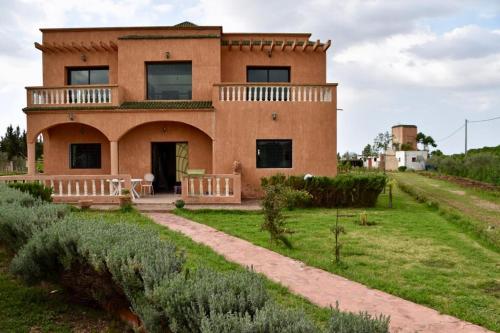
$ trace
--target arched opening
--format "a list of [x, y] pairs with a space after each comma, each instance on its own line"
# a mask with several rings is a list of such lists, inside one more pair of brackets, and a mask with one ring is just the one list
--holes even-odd
[[93, 175], [110, 173], [110, 146], [108, 138], [99, 130], [91, 126], [85, 124], [72, 122], [55, 125], [42, 130], [36, 137], [43, 137], [43, 146], [42, 150], [43, 160], [43, 164], [42, 168], [39, 163], [37, 169], [48, 175], [82, 175], [91, 174]]
[[118, 143], [119, 167], [119, 174], [129, 174], [134, 178], [144, 178], [145, 174], [152, 173], [155, 177], [153, 184], [155, 192], [172, 192], [180, 187], [182, 178], [189, 169], [197, 169], [201, 172], [212, 173], [212, 140], [207, 134], [195, 127], [181, 122], [169, 121], [158, 121], [145, 123], [134, 127], [121, 137]]

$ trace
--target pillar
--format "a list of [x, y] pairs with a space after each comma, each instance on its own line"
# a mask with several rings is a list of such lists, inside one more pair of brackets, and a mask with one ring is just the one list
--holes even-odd
[[36, 169], [35, 142], [28, 142], [27, 145], [27, 161], [28, 175], [35, 175], [36, 171]]
[[112, 175], [116, 175], [119, 173], [118, 162], [118, 142], [116, 141], [110, 141], [110, 147], [111, 169], [111, 173]]

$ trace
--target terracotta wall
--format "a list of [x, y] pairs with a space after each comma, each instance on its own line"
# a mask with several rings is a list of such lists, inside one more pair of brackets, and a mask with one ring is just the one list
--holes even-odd
[[[110, 144], [106, 137], [99, 131], [92, 127], [81, 124], [64, 124], [55, 126], [43, 132], [44, 138], [44, 173], [56, 175], [85, 175], [110, 174]], [[69, 149], [71, 143], [101, 143], [101, 169], [70, 169]]]
[[143, 178], [145, 173], [150, 173], [152, 169], [151, 164], [151, 142], [188, 142], [189, 156], [189, 168], [194, 169], [205, 169], [207, 174], [212, 172], [212, 141], [207, 135], [193, 127], [188, 125], [176, 122], [156, 122], [139, 126], [133, 129], [123, 136], [118, 143], [119, 147], [119, 173], [130, 174], [135, 178]]
[[392, 127], [393, 142], [395, 143], [404, 144], [410, 144], [412, 148], [412, 150], [416, 150], [417, 148], [416, 136], [417, 134], [417, 127], [412, 125], [413, 126], [405, 125], [400, 125], [402, 126], [398, 126]]
[[[337, 147], [336, 128], [337, 124], [336, 109], [336, 99], [331, 103], [284, 103], [254, 102], [250, 104], [246, 102], [231, 102], [217, 103], [216, 139], [214, 143], [214, 173], [226, 173], [231, 170], [232, 164], [236, 159], [242, 163], [242, 185], [243, 197], [256, 197], [260, 192], [260, 178], [272, 175], [279, 172], [287, 174], [303, 174], [310, 173], [314, 175], [335, 176], [337, 171]], [[292, 139], [292, 168], [282, 169], [266, 169], [256, 168], [256, 139]], [[272, 113], [277, 113], [277, 120], [272, 120]]]

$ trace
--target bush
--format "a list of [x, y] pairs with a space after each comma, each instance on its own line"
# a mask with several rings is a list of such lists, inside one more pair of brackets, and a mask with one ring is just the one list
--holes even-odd
[[375, 205], [378, 197], [382, 191], [386, 183], [387, 179], [386, 175], [378, 173], [364, 173], [360, 174], [342, 174], [335, 177], [311, 177], [306, 180], [301, 176], [291, 176], [287, 177], [279, 174], [268, 178], [264, 178], [260, 181], [263, 186], [277, 184], [282, 184], [287, 185], [296, 190], [304, 190], [309, 193], [312, 197], [310, 205], [316, 207], [371, 207]]
[[374, 317], [365, 312], [361, 312], [358, 314], [343, 312], [339, 311], [338, 304], [336, 308], [332, 310], [332, 316], [329, 323], [327, 332], [332, 333], [389, 333], [389, 324], [390, 318], [382, 315]]
[[258, 275], [250, 272], [234, 272], [224, 274], [205, 269], [194, 271], [192, 276], [179, 275], [171, 281], [166, 281], [155, 290], [152, 298], [164, 312], [166, 318], [170, 318], [170, 329], [174, 332], [201, 332], [202, 318], [209, 318], [216, 315], [237, 314], [246, 315], [253, 317], [259, 309], [263, 307], [269, 299], [262, 280]]
[[398, 171], [402, 172], [406, 171], [407, 167], [405, 166], [399, 166], [398, 169]]
[[20, 191], [28, 193], [34, 197], [42, 200], [48, 202], [52, 202], [52, 189], [41, 184], [37, 183], [9, 183], [8, 186], [12, 188], [20, 190]]
[[179, 199], [180, 200], [176, 200], [175, 203], [175, 207], [179, 209], [180, 209], [184, 208], [185, 204], [185, 202], [183, 200]]
[[267, 185], [264, 188], [265, 194], [261, 203], [264, 215], [264, 220], [261, 226], [261, 229], [269, 232], [271, 241], [276, 243], [280, 241], [286, 246], [290, 248], [292, 247], [291, 243], [285, 235], [290, 234], [293, 232], [286, 227], [286, 221], [282, 211], [287, 205], [287, 197], [285, 193], [292, 190], [287, 185], [279, 184]]

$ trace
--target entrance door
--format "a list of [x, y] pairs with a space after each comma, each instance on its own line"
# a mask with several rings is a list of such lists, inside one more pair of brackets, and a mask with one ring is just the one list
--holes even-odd
[[155, 192], [172, 192], [175, 184], [176, 178], [175, 147], [175, 143], [167, 142], [163, 143], [152, 143], [152, 172], [155, 177], [153, 184]]

